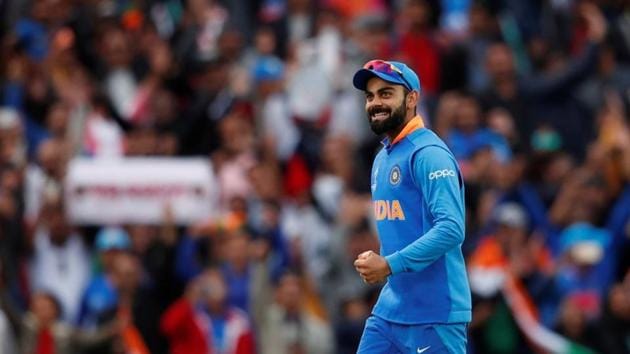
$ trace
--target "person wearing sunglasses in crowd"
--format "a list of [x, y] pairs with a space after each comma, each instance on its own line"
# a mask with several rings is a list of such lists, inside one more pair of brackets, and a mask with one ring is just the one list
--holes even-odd
[[356, 88], [365, 92], [367, 118], [373, 132], [384, 136], [383, 147], [374, 159], [371, 176], [371, 188], [376, 224], [381, 245], [379, 253], [369, 250], [360, 254], [353, 265], [367, 284], [386, 282], [367, 322], [359, 346], [358, 353], [425, 353], [466, 353], [466, 328], [471, 319], [471, 298], [461, 245], [464, 239], [464, 181], [456, 160], [444, 142], [434, 133], [424, 126], [422, 117], [416, 113], [421, 94], [419, 78], [406, 64], [394, 61], [372, 60], [354, 74], [353, 83]]

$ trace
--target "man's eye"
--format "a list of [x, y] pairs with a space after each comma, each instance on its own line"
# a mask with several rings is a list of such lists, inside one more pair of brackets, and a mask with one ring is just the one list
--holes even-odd
[[386, 98], [391, 97], [391, 93], [389, 92], [383, 92], [381, 96]]

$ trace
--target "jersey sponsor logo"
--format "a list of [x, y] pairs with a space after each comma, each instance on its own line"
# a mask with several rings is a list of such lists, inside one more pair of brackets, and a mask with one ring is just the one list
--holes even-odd
[[432, 180], [444, 177], [455, 177], [456, 175], [455, 171], [451, 169], [445, 169], [441, 170], [437, 170], [432, 172], [430, 172], [428, 176], [429, 180]]
[[377, 221], [388, 220], [405, 220], [405, 215], [399, 200], [374, 200], [374, 209], [375, 217]]
[[399, 184], [401, 180], [401, 173], [400, 169], [398, 165], [395, 165], [390, 172], [390, 174], [389, 178], [390, 184], [395, 185]]

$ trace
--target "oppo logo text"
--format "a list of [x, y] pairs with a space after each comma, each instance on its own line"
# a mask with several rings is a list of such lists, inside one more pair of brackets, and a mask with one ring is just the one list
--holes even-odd
[[454, 177], [456, 176], [455, 171], [448, 169], [442, 169], [444, 170], [439, 170], [431, 172], [428, 176], [429, 180], [432, 180], [444, 177], [450, 177], [448, 176]]

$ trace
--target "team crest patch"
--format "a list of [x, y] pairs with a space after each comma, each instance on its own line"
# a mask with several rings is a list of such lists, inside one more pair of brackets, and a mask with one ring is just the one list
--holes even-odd
[[401, 177], [401, 172], [399, 166], [397, 166], [397, 165], [393, 167], [390, 173], [389, 180], [392, 185], [396, 185], [400, 183]]

